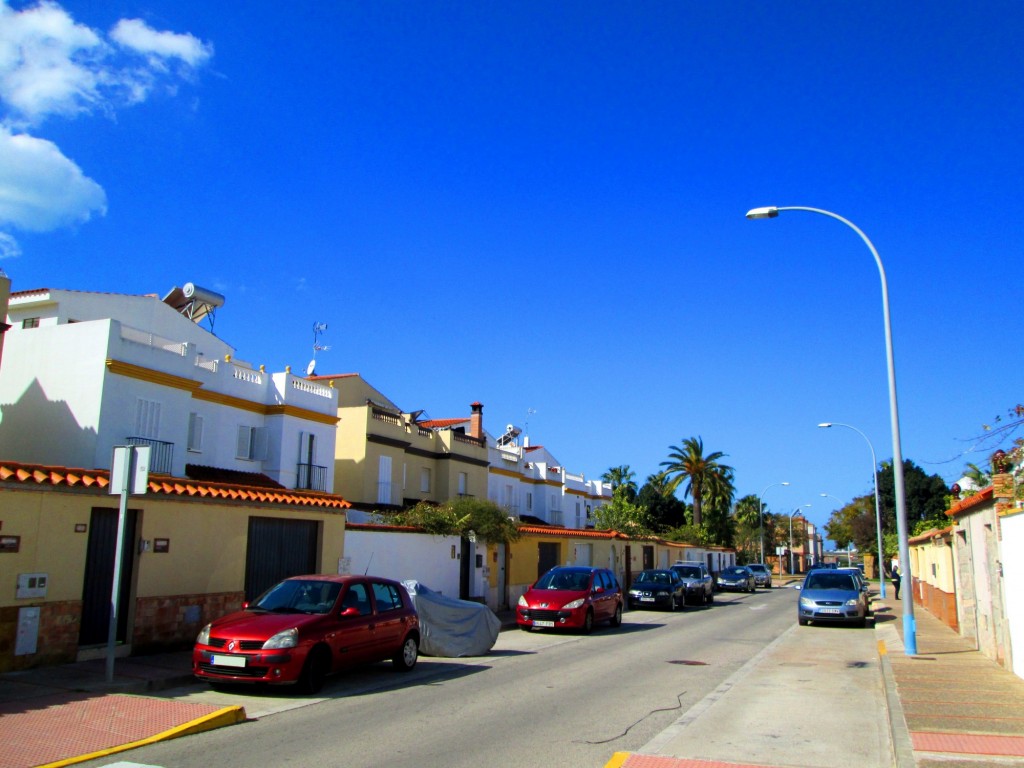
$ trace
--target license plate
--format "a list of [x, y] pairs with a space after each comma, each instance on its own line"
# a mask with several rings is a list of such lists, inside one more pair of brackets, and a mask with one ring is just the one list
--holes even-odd
[[832, 608], [823, 608], [818, 611], [824, 614], [839, 614], [842, 612], [840, 609]]
[[211, 656], [210, 663], [217, 666], [225, 666], [243, 668], [246, 666], [246, 656], [230, 656], [226, 655], [212, 654]]
[[642, 597], [640, 598], [641, 602], [654, 602], [656, 598], [650, 597]]
[[534, 620], [532, 625], [535, 627], [548, 627], [552, 628], [555, 626], [554, 621]]

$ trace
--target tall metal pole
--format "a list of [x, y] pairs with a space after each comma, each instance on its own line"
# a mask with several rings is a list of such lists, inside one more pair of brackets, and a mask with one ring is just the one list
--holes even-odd
[[777, 217], [780, 211], [802, 211], [815, 213], [832, 218], [848, 226], [859, 236], [868, 248], [876, 263], [881, 281], [890, 410], [890, 418], [893, 447], [893, 465], [897, 531], [899, 543], [899, 565], [902, 578], [907, 579], [903, 597], [904, 646], [906, 655], [917, 655], [916, 625], [913, 601], [913, 581], [910, 564], [903, 463], [900, 435], [893, 344], [887, 280], [883, 264], [877, 251], [866, 235], [855, 225], [843, 217], [829, 211], [811, 207], [796, 206], [776, 207], [753, 208], [745, 215], [752, 219]]
[[839, 426], [849, 428], [862, 436], [868, 445], [871, 454], [873, 479], [877, 543], [877, 566], [879, 571], [880, 583], [879, 593], [881, 598], [886, 599], [886, 583], [885, 574], [882, 564], [884, 560], [883, 539], [877, 469], [878, 465], [874, 448], [869, 438], [860, 429], [848, 424], [828, 422], [819, 424], [819, 428], [829, 428], [833, 426]]

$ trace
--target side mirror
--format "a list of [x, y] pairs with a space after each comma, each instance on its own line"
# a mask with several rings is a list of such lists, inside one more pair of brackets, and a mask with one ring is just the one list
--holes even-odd
[[593, 593], [597, 594], [601, 594], [605, 591], [603, 587], [601, 586], [595, 586], [593, 590]]
[[356, 617], [360, 616], [359, 609], [353, 606], [342, 609], [339, 615], [344, 618]]

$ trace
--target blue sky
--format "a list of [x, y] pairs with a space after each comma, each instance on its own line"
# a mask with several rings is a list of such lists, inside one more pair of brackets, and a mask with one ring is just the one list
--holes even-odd
[[851, 430], [815, 428], [822, 420], [849, 423], [868, 435], [880, 460], [892, 457], [879, 274], [869, 252], [851, 230], [823, 216], [793, 212], [771, 221], [747, 221], [745, 211], [764, 204], [810, 206], [834, 211], [862, 227], [880, 252], [889, 280], [904, 456], [951, 482], [992, 451], [975, 439], [995, 416], [1016, 404], [1022, 228], [1017, 205], [1024, 171], [1021, 37], [1024, 9], [1020, 2], [918, 3], [464, 2], [225, 3], [131, 0], [38, 4], [0, 0], [0, 266], [19, 291], [43, 286], [159, 295], [189, 280], [227, 296], [214, 330], [252, 363], [303, 370], [312, 353], [314, 322], [327, 323], [317, 373], [359, 372], [401, 406], [439, 418], [467, 415], [471, 401], [483, 401], [486, 427], [524, 426], [568, 468], [593, 478], [612, 465], [629, 464], [642, 482], [686, 436], [729, 455], [740, 496], [786, 480], [764, 497], [768, 509], [784, 512], [810, 502], [809, 519], [823, 524], [837, 503], [871, 491], [870, 452]]

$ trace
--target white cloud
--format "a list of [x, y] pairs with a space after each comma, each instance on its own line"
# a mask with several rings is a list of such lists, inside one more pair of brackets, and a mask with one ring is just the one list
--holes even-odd
[[[42, 232], [83, 222], [106, 211], [106, 193], [52, 142], [28, 134], [49, 117], [72, 118], [91, 113], [113, 114], [116, 109], [144, 101], [158, 84], [166, 84], [168, 93], [174, 95], [176, 83], [191, 76], [194, 69], [206, 63], [213, 54], [212, 46], [189, 34], [157, 31], [138, 19], [117, 21], [106, 39], [102, 33], [78, 23], [56, 2], [46, 0], [14, 11], [6, 0], [0, 0], [0, 228]], [[0, 258], [16, 255], [21, 252], [12, 235], [0, 231]]]
[[212, 47], [190, 34], [182, 34], [156, 31], [139, 19], [121, 19], [110, 32], [111, 39], [123, 46], [141, 54], [156, 58], [178, 59], [192, 67], [198, 66], [206, 62], [212, 54]]
[[84, 175], [77, 165], [61, 153], [57, 146], [49, 141], [24, 134], [14, 134], [0, 127], [0, 226], [40, 232], [87, 221], [95, 214], [103, 215], [106, 211], [106, 196], [99, 184]]
[[47, 0], [20, 11], [13, 10], [6, 0], [0, 0], [0, 116], [4, 125], [24, 127], [40, 124], [47, 116], [70, 117], [92, 111], [112, 112], [115, 108], [144, 101], [160, 79], [168, 81], [172, 90], [174, 81], [188, 78], [194, 69], [206, 63], [213, 54], [213, 47], [192, 35], [155, 30], [139, 19], [122, 19], [113, 26], [107, 41], [100, 32], [78, 23], [57, 3]]

